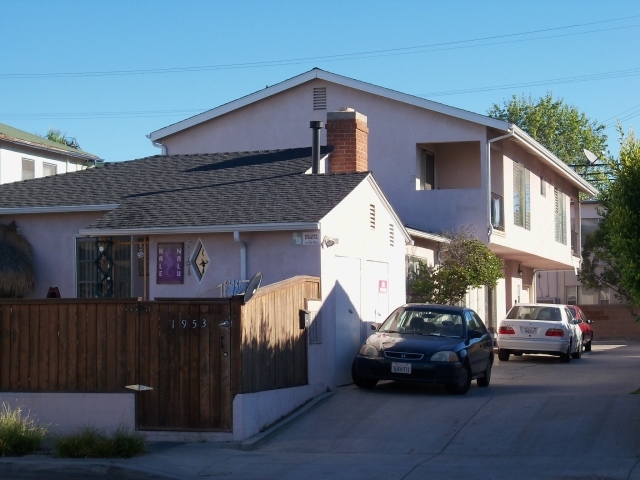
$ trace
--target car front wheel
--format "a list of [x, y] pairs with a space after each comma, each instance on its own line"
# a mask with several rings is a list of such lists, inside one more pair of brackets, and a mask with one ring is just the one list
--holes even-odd
[[588, 344], [586, 345], [585, 346], [584, 351], [587, 352], [591, 352], [591, 350], [593, 339], [593, 335], [590, 339]]
[[466, 394], [470, 387], [471, 383], [471, 372], [469, 367], [467, 363], [465, 363], [460, 371], [458, 382], [454, 384], [447, 384], [446, 388], [449, 393], [460, 395]]
[[360, 388], [367, 389], [371, 389], [375, 387], [379, 380], [375, 379], [369, 379], [361, 377], [357, 374], [356, 370], [355, 359], [352, 365], [352, 377], [354, 384]]

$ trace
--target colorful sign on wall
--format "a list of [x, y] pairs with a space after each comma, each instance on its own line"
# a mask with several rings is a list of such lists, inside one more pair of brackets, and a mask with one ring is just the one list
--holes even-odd
[[184, 284], [184, 258], [183, 254], [184, 248], [184, 244], [175, 242], [173, 243], [158, 243], [157, 258], [157, 284]]

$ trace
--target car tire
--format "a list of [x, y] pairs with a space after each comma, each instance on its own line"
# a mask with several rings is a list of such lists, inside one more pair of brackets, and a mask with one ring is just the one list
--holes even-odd
[[446, 388], [448, 392], [454, 394], [458, 395], [462, 395], [466, 394], [470, 387], [471, 383], [471, 372], [469, 366], [466, 361], [461, 368], [458, 382], [454, 384], [446, 384]]
[[480, 387], [488, 387], [490, 383], [492, 366], [493, 361], [493, 357], [492, 356], [489, 360], [488, 365], [483, 377], [477, 379], [477, 385]]
[[500, 349], [498, 351], [498, 357], [500, 361], [508, 361], [509, 359], [510, 354], [508, 350]]
[[565, 363], [569, 363], [570, 362], [572, 357], [571, 352], [571, 343], [570, 341], [567, 352], [560, 355], [560, 358], [561, 362]]
[[587, 352], [591, 352], [591, 350], [593, 339], [593, 335], [587, 345], [585, 345], [584, 351]]
[[371, 389], [375, 387], [378, 382], [378, 379], [370, 379], [364, 378], [358, 375], [356, 371], [355, 358], [352, 367], [352, 377], [354, 384], [360, 388], [365, 389]]
[[582, 355], [582, 349], [583, 347], [582, 342], [581, 342], [577, 350], [577, 351], [572, 353], [571, 356], [574, 359], [580, 359]]

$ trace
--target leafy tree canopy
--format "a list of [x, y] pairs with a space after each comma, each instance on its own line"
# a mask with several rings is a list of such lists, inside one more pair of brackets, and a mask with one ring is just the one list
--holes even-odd
[[[517, 125], [568, 165], [581, 165], [575, 168], [578, 173], [585, 174], [587, 162], [584, 152], [585, 148], [601, 158], [608, 157], [607, 142], [608, 137], [605, 133], [605, 125], [589, 118], [584, 112], [580, 112], [575, 106], [567, 105], [562, 98], [554, 99], [551, 93], [547, 93], [544, 97], [536, 98], [514, 95], [509, 99], [503, 101], [502, 105], [495, 103], [488, 112], [489, 116]], [[597, 169], [591, 169], [586, 178], [599, 186], [605, 176]]]
[[51, 141], [62, 144], [75, 149], [81, 149], [76, 139], [72, 137], [69, 137], [64, 133], [57, 129], [49, 128], [48, 132], [42, 137]]
[[599, 197], [602, 207], [599, 212], [602, 216], [602, 220], [597, 230], [586, 238], [583, 252], [584, 262], [578, 278], [586, 287], [598, 289], [609, 286], [619, 299], [631, 306], [640, 306], [640, 142], [631, 129], [626, 136], [619, 125], [620, 138], [620, 152], [618, 161], [608, 161], [608, 166], [611, 170], [613, 179], [601, 188]]
[[489, 250], [486, 245], [474, 238], [470, 229], [462, 229], [456, 233], [444, 235], [449, 239], [449, 243], [443, 247], [441, 264], [437, 267], [430, 266], [420, 263], [409, 287], [409, 294], [414, 300], [427, 303], [442, 304], [455, 304], [463, 299], [467, 291], [471, 288], [478, 288], [484, 286], [495, 287], [499, 278], [504, 278], [502, 263], [498, 257]]

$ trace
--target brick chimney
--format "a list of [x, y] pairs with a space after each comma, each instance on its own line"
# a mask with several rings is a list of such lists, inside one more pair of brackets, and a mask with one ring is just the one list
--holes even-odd
[[329, 174], [359, 172], [368, 171], [368, 134], [367, 117], [351, 108], [344, 108], [337, 112], [328, 112], [326, 125], [327, 133], [327, 145], [334, 147], [329, 160]]

